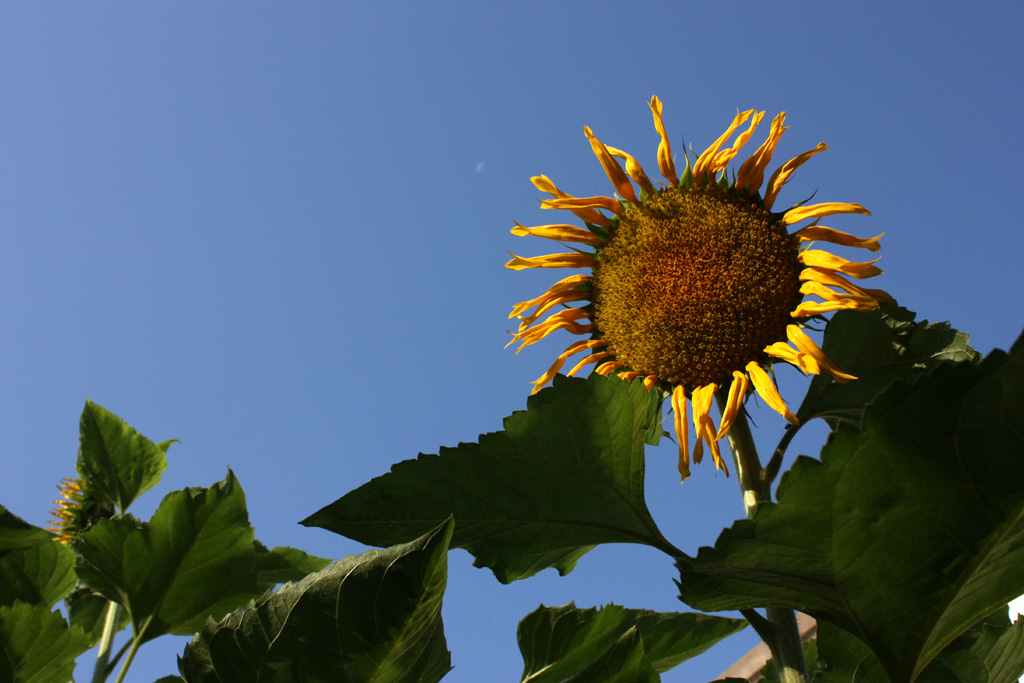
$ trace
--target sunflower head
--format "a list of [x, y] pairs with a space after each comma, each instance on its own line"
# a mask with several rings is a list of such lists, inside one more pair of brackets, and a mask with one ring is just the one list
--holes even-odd
[[[666, 182], [655, 186], [632, 155], [601, 143], [586, 126], [585, 135], [615, 189], [615, 196], [572, 197], [543, 175], [531, 179], [537, 188], [553, 197], [541, 202], [543, 208], [568, 210], [584, 223], [512, 228], [513, 235], [539, 237], [582, 245], [571, 252], [525, 258], [513, 255], [506, 268], [576, 268], [585, 271], [562, 279], [540, 296], [517, 304], [509, 316], [520, 321], [511, 343], [523, 348], [561, 329], [585, 338], [572, 343], [534, 384], [534, 392], [548, 383], [572, 355], [587, 353], [568, 373], [570, 377], [591, 364], [597, 373], [642, 380], [649, 390], [657, 387], [671, 396], [680, 451], [679, 470], [684, 479], [689, 475], [690, 455], [685, 405], [690, 401], [696, 439], [691, 460], [700, 462], [706, 444], [717, 466], [726, 469], [717, 442], [726, 436], [748, 393], [756, 392], [791, 423], [797, 423], [769, 375], [773, 362], [784, 361], [810, 374], [830, 373], [840, 383], [854, 378], [836, 368], [803, 330], [803, 321], [839, 309], [870, 310], [891, 297], [881, 290], [863, 288], [851, 281], [882, 273], [872, 262], [852, 262], [825, 251], [805, 248], [812, 240], [877, 251], [879, 236], [864, 239], [818, 224], [820, 218], [843, 213], [870, 214], [859, 204], [832, 202], [773, 210], [777, 196], [797, 168], [827, 147], [823, 143], [777, 168], [765, 184], [764, 175], [786, 125], [784, 112], [774, 118], [766, 141], [728, 177], [728, 166], [753, 135], [765, 114], [754, 110], [739, 113], [721, 136], [678, 175], [663, 121], [661, 102], [655, 96], [650, 103], [658, 139], [658, 168]], [[716, 428], [709, 412], [716, 395], [721, 408], [721, 422]]]

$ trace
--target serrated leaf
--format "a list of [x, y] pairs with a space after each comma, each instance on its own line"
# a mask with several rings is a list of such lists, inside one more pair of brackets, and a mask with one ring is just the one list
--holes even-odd
[[659, 613], [648, 610], [627, 609], [612, 604], [601, 608], [580, 609], [571, 604], [559, 607], [540, 607], [520, 622], [517, 634], [519, 645], [525, 664], [522, 681], [532, 683], [562, 681], [597, 660], [629, 629], [637, 626], [644, 642], [646, 655], [657, 672], [662, 673], [699, 654], [721, 640], [741, 630], [747, 625], [746, 621], [693, 613]]
[[842, 384], [834, 382], [828, 374], [814, 376], [797, 414], [802, 423], [815, 417], [844, 418], [859, 421], [864, 406], [890, 384], [898, 379], [911, 380], [924, 374], [943, 361], [976, 361], [981, 358], [968, 344], [968, 334], [951, 328], [949, 323], [914, 322], [915, 314], [893, 303], [883, 303], [880, 308], [869, 312], [840, 311], [832, 317], [825, 329], [822, 350], [843, 371], [856, 376], [857, 380]]
[[128, 610], [136, 635], [144, 629], [143, 642], [166, 633], [190, 635], [200, 629], [209, 614], [221, 615], [245, 603], [258, 593], [254, 562], [253, 532], [248, 520], [244, 495], [230, 469], [226, 479], [209, 488], [192, 488], [167, 494], [149, 523], [140, 523], [129, 515], [117, 520], [102, 520], [83, 534], [76, 548], [79, 553], [78, 574], [82, 581], [104, 596], [121, 604]]
[[104, 408], [87, 400], [80, 421], [80, 442], [77, 469], [85, 482], [84, 489], [88, 498], [103, 503], [114, 504], [123, 514], [139, 495], [156, 485], [167, 465], [165, 453], [174, 440], [155, 444], [131, 427], [118, 416]]
[[310, 555], [300, 550], [288, 547], [276, 547], [270, 550], [257, 540], [254, 567], [260, 587], [266, 590], [271, 588], [278, 584], [290, 581], [297, 581], [309, 574], [319, 570], [330, 564], [331, 560]]
[[0, 606], [0, 680], [30, 683], [66, 683], [70, 678], [75, 666], [75, 658], [87, 650], [89, 646], [85, 635], [77, 626], [69, 628], [59, 612], [53, 612], [45, 605], [31, 605], [19, 601], [10, 606]]
[[1009, 355], [996, 351], [979, 366], [968, 363], [941, 366], [915, 384], [895, 383], [864, 411], [863, 430], [843, 424], [822, 452], [822, 462], [800, 457], [779, 487], [777, 504], [763, 504], [753, 521], [742, 520], [722, 534], [714, 549], [703, 548], [694, 562], [680, 562], [682, 600], [705, 611], [788, 605], [849, 630], [868, 644], [894, 682], [911, 681], [947, 644], [987, 614], [1024, 592], [1024, 344], [1018, 342]]
[[554, 385], [529, 398], [527, 411], [516, 412], [504, 420], [505, 431], [480, 436], [479, 444], [464, 444], [394, 465], [389, 473], [370, 481], [304, 520], [305, 525], [322, 527], [367, 544], [382, 546], [409, 541], [453, 514], [457, 522], [452, 546], [468, 549], [475, 557], [475, 565], [490, 567], [501, 582], [525, 578], [551, 566], [567, 574], [583, 554], [596, 544], [617, 542], [644, 543], [670, 552], [674, 550], [657, 529], [644, 501], [644, 445], [659, 397], [638, 382], [630, 383], [594, 374], [587, 380], [556, 375]]
[[7, 549], [0, 556], [0, 605], [12, 605], [17, 600], [32, 604], [44, 604], [50, 608], [63, 598], [73, 587], [76, 580], [74, 572], [75, 555], [70, 549], [54, 541], [54, 536], [45, 530], [31, 525], [0, 507], [0, 546]]
[[186, 647], [178, 667], [187, 683], [300, 683], [320, 681], [438, 682], [452, 668], [441, 621], [441, 605], [447, 577], [447, 551], [454, 525], [450, 521], [411, 543], [352, 556], [264, 596], [215, 624], [211, 619]]
[[637, 627], [633, 627], [620, 636], [600, 657], [569, 678], [564, 679], [566, 683], [655, 683], [661, 680], [657, 672], [645, 653], [644, 642]]

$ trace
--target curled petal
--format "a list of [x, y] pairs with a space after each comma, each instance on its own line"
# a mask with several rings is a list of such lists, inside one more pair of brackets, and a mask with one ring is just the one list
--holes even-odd
[[533, 324], [538, 319], [548, 311], [557, 306], [588, 298], [589, 293], [585, 292], [571, 290], [548, 298], [540, 304], [534, 312], [528, 316], [518, 316], [521, 320], [519, 330], [521, 331]]
[[738, 113], [729, 127], [704, 153], [699, 156], [695, 162], [693, 170], [695, 183], [699, 185], [703, 184], [710, 174], [715, 173], [714, 162], [717, 154], [721, 147], [742, 123], [749, 119], [754, 110], [747, 111]]
[[678, 470], [683, 481], [690, 476], [690, 464], [688, 438], [688, 429], [686, 417], [686, 399], [685, 388], [681, 385], [677, 385], [672, 392], [671, 405], [674, 417], [674, 427], [679, 449]]
[[600, 375], [605, 376], [625, 366], [622, 362], [608, 361], [595, 368], [594, 372]]
[[605, 147], [612, 156], [626, 160], [626, 172], [633, 181], [648, 193], [655, 193], [655, 188], [645, 173], [641, 165], [636, 161], [634, 157], [623, 151], [609, 146]]
[[601, 208], [617, 215], [621, 215], [622, 208], [618, 201], [612, 198], [599, 196], [594, 197], [574, 198], [573, 197], [561, 198], [541, 201], [541, 208], [548, 209], [567, 209], [572, 210]]
[[788, 128], [784, 127], [785, 112], [781, 112], [772, 122], [770, 132], [766, 141], [759, 147], [757, 151], [741, 165], [737, 175], [737, 188], [749, 186], [751, 194], [759, 191], [764, 177], [764, 172], [784, 131]]
[[658, 146], [657, 155], [660, 172], [672, 188], [679, 184], [679, 180], [672, 157], [670, 144], [662, 117], [662, 104], [658, 96], [653, 96], [649, 104], [653, 114], [655, 128], [661, 138]]
[[569, 346], [555, 361], [548, 370], [542, 376], [532, 383], [534, 388], [531, 394], [535, 393], [548, 384], [563, 366], [567, 358], [584, 350], [596, 348], [604, 345], [603, 340], [595, 340], [591, 339], [576, 342]]
[[649, 391], [655, 386], [658, 381], [658, 376], [654, 375], [648, 375], [643, 381], [645, 388]]
[[703, 455], [703, 443], [707, 443], [711, 450], [713, 459], [717, 469], [726, 469], [725, 464], [721, 457], [717, 436], [717, 431], [710, 416], [710, 410], [717, 384], [711, 383], [694, 389], [692, 394], [691, 409], [693, 413], [693, 418], [696, 439], [694, 448], [693, 461], [699, 464]]
[[595, 262], [592, 255], [581, 253], [565, 253], [545, 255], [536, 257], [521, 257], [509, 252], [514, 258], [506, 263], [505, 267], [514, 270], [520, 270], [528, 268], [591, 268]]
[[878, 304], [865, 305], [853, 300], [841, 300], [837, 301], [827, 301], [823, 302], [807, 301], [801, 302], [797, 307], [790, 315], [794, 318], [802, 318], [815, 316], [830, 312], [841, 310], [847, 310], [868, 311], [876, 309]]
[[567, 374], [567, 376], [572, 377], [587, 365], [595, 363], [612, 355], [610, 352], [599, 352], [586, 357], [577, 363]]
[[715, 155], [711, 170], [714, 174], [726, 168], [728, 164], [745, 145], [753, 134], [763, 119], [764, 112], [757, 112], [755, 109], [748, 129], [738, 137], [732, 147], [722, 150]]
[[829, 149], [823, 142], [818, 144], [816, 148], [800, 155], [792, 159], [776, 169], [768, 181], [764, 201], [765, 208], [770, 210], [780, 190], [790, 179], [795, 170], [809, 159], [816, 154]]
[[638, 202], [634, 189], [627, 174], [623, 170], [604, 144], [595, 137], [589, 127], [584, 127], [584, 132], [590, 143], [595, 154], [619, 195], [634, 204]]
[[785, 342], [779, 341], [765, 348], [764, 352], [768, 355], [787, 362], [796, 367], [805, 374], [820, 374], [820, 368], [814, 359], [792, 348]]
[[806, 335], [798, 325], [787, 325], [787, 337], [800, 351], [814, 358], [820, 366], [829, 372], [837, 382], [844, 383], [857, 377], [840, 371], [830, 360], [812, 339]]
[[893, 301], [892, 297], [886, 292], [879, 289], [863, 288], [856, 285], [834, 271], [825, 268], [815, 267], [807, 267], [800, 272], [799, 279], [806, 282], [816, 282], [833, 287], [838, 287], [852, 294], [875, 299], [877, 301]]
[[[588, 223], [601, 226], [606, 228], [611, 227], [611, 222], [597, 210], [590, 208], [578, 208], [574, 209], [570, 209], [574, 215]], [[557, 188], [551, 180], [546, 176], [536, 176], [531, 178], [531, 181], [540, 191], [548, 193], [557, 198], [571, 198], [571, 196]]]
[[733, 377], [725, 407], [722, 412], [721, 422], [716, 437], [717, 440], [724, 438], [728, 433], [735, 419], [742, 407], [747, 390], [749, 381], [745, 373], [738, 371], [733, 371]]
[[581, 243], [596, 247], [602, 246], [603, 242], [598, 236], [586, 229], [571, 225], [561, 224], [527, 227], [517, 223], [515, 227], [511, 229], [512, 234], [519, 236], [533, 236], [560, 241]]
[[783, 225], [792, 225], [809, 218], [818, 218], [841, 213], [850, 213], [866, 215], [871, 215], [869, 210], [858, 204], [838, 202], [827, 202], [813, 205], [796, 207], [786, 212], [782, 219]]
[[794, 235], [797, 242], [822, 241], [843, 246], [865, 248], [872, 252], [880, 250], [879, 240], [884, 234], [884, 232], [872, 238], [859, 238], [844, 232], [827, 227], [815, 225], [811, 225], [798, 231]]
[[879, 275], [884, 271], [873, 265], [878, 259], [867, 262], [854, 262], [821, 250], [805, 250], [799, 254], [798, 258], [800, 262], [807, 266], [824, 268], [839, 272], [860, 279]]
[[564, 278], [548, 289], [545, 293], [540, 296], [530, 300], [517, 303], [508, 317], [513, 318], [519, 316], [526, 311], [533, 307], [576, 287], [591, 281], [590, 275], [578, 274]]
[[756, 361], [752, 361], [746, 365], [746, 371], [752, 382], [757, 392], [769, 406], [794, 425], [800, 424], [795, 415], [791, 412], [779, 393], [772, 380], [762, 367]]
[[634, 371], [625, 371], [617, 374], [618, 378], [628, 382], [639, 377], [643, 375], [643, 373]]

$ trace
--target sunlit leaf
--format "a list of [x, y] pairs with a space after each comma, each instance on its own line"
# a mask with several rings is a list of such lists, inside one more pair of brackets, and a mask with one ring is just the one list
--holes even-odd
[[637, 627], [632, 627], [613, 642], [602, 655], [573, 675], [563, 680], [567, 683], [655, 683], [661, 680], [655, 668], [645, 652], [644, 641]]
[[70, 549], [54, 541], [54, 536], [45, 530], [31, 525], [0, 507], [0, 548], [5, 549], [0, 554], [0, 605], [11, 605], [17, 600], [32, 604], [44, 604], [50, 608], [63, 598], [73, 587], [76, 580], [74, 572], [75, 555]]
[[950, 323], [931, 323], [913, 320], [916, 314], [894, 304], [884, 303], [878, 310], [867, 312], [842, 311], [835, 314], [825, 328], [822, 348], [828, 357], [843, 371], [856, 376], [858, 380], [840, 384], [833, 381], [827, 372], [813, 377], [806, 396], [796, 414], [803, 423], [815, 417], [844, 418], [859, 421], [864, 406], [896, 379], [911, 380], [922, 375], [943, 361], [976, 361], [981, 358], [968, 344], [968, 334], [951, 328]]
[[192, 488], [167, 494], [149, 523], [140, 523], [129, 515], [117, 520], [102, 520], [84, 534], [76, 547], [80, 555], [78, 573], [82, 581], [104, 596], [121, 604], [128, 610], [136, 634], [145, 627], [143, 640], [149, 640], [165, 633], [191, 635], [201, 628], [209, 614], [221, 615], [243, 604], [259, 593], [254, 568], [253, 531], [248, 522], [244, 493], [230, 470], [226, 479], [209, 488]]
[[681, 599], [699, 609], [710, 611], [768, 606], [790, 606], [849, 630], [867, 643], [893, 681], [908, 681], [967, 628], [1024, 591], [1024, 343], [1018, 342], [1009, 355], [995, 351], [980, 366], [967, 362], [941, 366], [912, 385], [898, 381], [865, 410], [862, 429], [843, 424], [822, 452], [822, 461], [801, 457], [784, 477], [778, 492], [779, 504], [763, 504], [753, 521], [742, 520], [724, 532], [713, 549], [704, 548], [694, 562], [681, 561]]
[[75, 666], [75, 658], [87, 650], [89, 646], [86, 635], [76, 625], [69, 628], [59, 612], [53, 612], [45, 605], [30, 605], [21, 601], [12, 605], [0, 607], [0, 680], [30, 683], [66, 683], [70, 678]]
[[743, 629], [746, 621], [693, 613], [660, 613], [608, 605], [599, 609], [579, 609], [570, 604], [562, 607], [541, 607], [520, 621], [517, 636], [525, 664], [522, 680], [537, 683], [562, 681], [600, 659], [629, 630], [636, 627], [643, 640], [645, 655], [657, 672], [664, 672], [684, 661], [699, 654], [721, 640]]
[[86, 493], [92, 499], [113, 504], [123, 513], [139, 495], [157, 484], [167, 464], [165, 453], [174, 440], [156, 444], [140, 434], [116, 415], [102, 407], [87, 400], [80, 421], [80, 442], [77, 470], [84, 480]]
[[636, 383], [594, 375], [587, 380], [556, 376], [554, 385], [529, 398], [527, 411], [517, 412], [504, 420], [505, 431], [480, 436], [480, 444], [466, 443], [394, 465], [390, 472], [349, 493], [303, 521], [305, 525], [322, 527], [370, 545], [384, 546], [411, 540], [453, 514], [457, 522], [452, 546], [465, 548], [474, 555], [477, 566], [487, 566], [504, 582], [525, 578], [551, 566], [565, 574], [596, 543], [645, 543], [670, 552], [672, 548], [657, 529], [644, 501], [644, 441], [650, 435], [651, 420], [658, 420], [659, 397]]
[[211, 619], [186, 648], [178, 666], [187, 683], [301, 683], [317, 681], [438, 682], [452, 668], [441, 621], [441, 606], [447, 578], [447, 552], [453, 526], [450, 521], [411, 543], [351, 556], [263, 597], [216, 623]]

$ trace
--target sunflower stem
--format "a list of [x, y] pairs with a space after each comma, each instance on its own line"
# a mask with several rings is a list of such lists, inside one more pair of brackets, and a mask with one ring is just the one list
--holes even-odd
[[105, 619], [97, 655], [97, 659], [92, 679], [92, 683], [103, 683], [107, 678], [109, 674], [108, 668], [115, 635], [117, 631], [117, 625], [120, 618], [121, 606], [112, 601], [108, 601], [105, 611]]
[[[781, 607], [769, 607], [766, 611], [766, 620], [757, 615], [757, 619], [750, 621], [771, 651], [780, 683], [807, 683], [809, 679], [803, 653], [802, 640], [797, 624], [794, 610]], [[752, 520], [760, 503], [770, 499], [770, 481], [763, 477], [761, 465], [745, 411], [740, 410], [728, 434], [728, 440], [733, 454], [747, 518]], [[726, 400], [720, 393], [717, 399], [720, 410], [724, 413]]]

